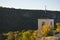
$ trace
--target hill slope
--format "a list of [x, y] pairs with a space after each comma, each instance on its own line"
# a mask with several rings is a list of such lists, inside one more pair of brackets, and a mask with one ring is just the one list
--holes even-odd
[[40, 18], [50, 18], [55, 20], [55, 22], [60, 22], [60, 12], [58, 11], [48, 11], [47, 9], [46, 13], [47, 11], [46, 15], [44, 10], [33, 10], [21, 9], [7, 8], [0, 7], [0, 33], [5, 32], [11, 31], [20, 30], [27, 29], [25, 30], [29, 29], [33, 29], [31, 30], [39, 28], [38, 27], [37, 22], [38, 24], [37, 19]]

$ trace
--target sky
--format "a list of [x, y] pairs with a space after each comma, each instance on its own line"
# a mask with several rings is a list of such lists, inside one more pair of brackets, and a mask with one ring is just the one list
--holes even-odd
[[0, 0], [0, 6], [2, 7], [6, 7], [19, 9], [29, 9], [33, 10], [31, 9], [36, 10], [45, 10], [45, 6], [46, 6], [46, 10], [53, 10], [60, 11], [60, 0]]

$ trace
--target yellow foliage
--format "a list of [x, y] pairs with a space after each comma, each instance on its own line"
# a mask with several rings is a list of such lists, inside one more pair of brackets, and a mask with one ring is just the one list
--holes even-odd
[[52, 30], [52, 25], [48, 24], [50, 25], [45, 25], [47, 24], [43, 25], [41, 30], [40, 31], [41, 36], [44, 37], [42, 36], [47, 36]]
[[30, 40], [37, 40], [37, 35], [38, 31], [36, 30], [34, 30], [34, 31], [30, 37]]
[[60, 27], [57, 27], [56, 30], [56, 32], [60, 32]]
[[7, 39], [5, 40], [37, 40], [37, 35], [38, 31], [37, 30], [31, 31], [33, 30], [26, 30], [28, 31], [21, 32], [17, 31], [13, 32], [8, 32], [7, 35]]
[[60, 23], [56, 23], [57, 26], [56, 31], [56, 32], [60, 32]]

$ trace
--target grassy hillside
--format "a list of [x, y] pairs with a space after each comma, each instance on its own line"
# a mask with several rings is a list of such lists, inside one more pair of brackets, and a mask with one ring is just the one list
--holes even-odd
[[38, 24], [37, 19], [40, 18], [45, 18], [46, 20], [46, 18], [50, 19], [54, 19], [56, 24], [56, 22], [60, 22], [60, 11], [51, 11], [47, 10], [45, 15], [45, 11], [43, 10], [34, 10], [20, 9], [8, 8], [0, 7], [0, 33], [5, 32], [12, 31], [21, 30], [25, 30], [32, 29], [33, 30], [38, 28], [38, 26], [37, 22]]

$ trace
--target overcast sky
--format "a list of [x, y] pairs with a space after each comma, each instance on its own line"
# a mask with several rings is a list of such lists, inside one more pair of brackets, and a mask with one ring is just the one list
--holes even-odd
[[33, 9], [36, 10], [34, 9], [42, 10], [40, 9], [44, 10], [45, 9], [45, 5], [46, 5], [46, 9], [49, 10], [55, 10], [60, 11], [60, 0], [0, 0], [0, 6], [5, 7], [15, 8], [28, 9]]

